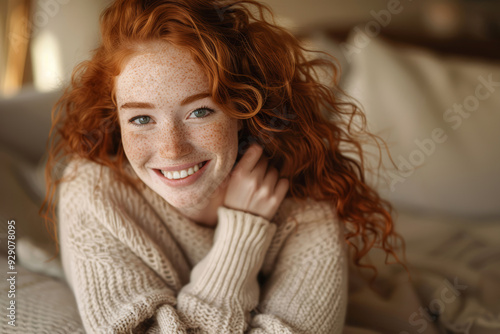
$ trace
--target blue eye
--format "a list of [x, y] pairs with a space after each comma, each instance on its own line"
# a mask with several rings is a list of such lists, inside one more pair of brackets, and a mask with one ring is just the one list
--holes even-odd
[[215, 112], [214, 110], [208, 107], [201, 107], [192, 112], [191, 114], [197, 116], [194, 118], [203, 118], [207, 117], [211, 114]]
[[143, 125], [144, 125], [148, 124], [151, 120], [152, 119], [148, 116], [140, 116], [132, 118], [129, 122], [133, 124], [138, 126]]

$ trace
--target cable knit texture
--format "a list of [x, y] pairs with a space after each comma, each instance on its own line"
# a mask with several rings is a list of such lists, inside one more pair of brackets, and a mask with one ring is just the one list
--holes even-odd
[[341, 226], [328, 203], [309, 200], [301, 204], [286, 198], [271, 221], [252, 214], [223, 207], [218, 208], [218, 222], [215, 228], [199, 225], [184, 216], [143, 183], [137, 188], [117, 182], [109, 169], [88, 161], [73, 160], [64, 173], [75, 176], [60, 186], [58, 213], [62, 261], [67, 280], [75, 296], [85, 329], [89, 333], [336, 333], [342, 333], [347, 301], [347, 269], [345, 244]]

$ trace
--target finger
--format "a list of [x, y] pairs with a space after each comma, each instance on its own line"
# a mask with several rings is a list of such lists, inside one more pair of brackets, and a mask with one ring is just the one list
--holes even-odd
[[236, 172], [241, 171], [246, 172], [250, 172], [254, 169], [260, 158], [263, 152], [263, 148], [254, 142], [247, 150], [243, 155], [238, 163], [233, 170]]
[[259, 160], [253, 169], [253, 170], [250, 171], [250, 175], [251, 175], [256, 178], [259, 182], [261, 185], [266, 175], [268, 163], [268, 159], [265, 155], [261, 155], [260, 159]]
[[272, 167], [271, 166], [267, 172], [262, 183], [262, 185], [268, 187], [269, 190], [270, 188], [271, 194], [274, 194], [277, 181], [278, 181], [279, 174], [276, 168]]
[[280, 204], [282, 201], [285, 197], [289, 189], [289, 180], [285, 178], [281, 178], [278, 182], [275, 189], [275, 197], [278, 201]]

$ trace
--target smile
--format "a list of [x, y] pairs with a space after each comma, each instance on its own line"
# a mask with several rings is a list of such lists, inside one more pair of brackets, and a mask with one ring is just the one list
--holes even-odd
[[209, 160], [200, 163], [194, 166], [187, 169], [176, 171], [165, 171], [158, 169], [154, 169], [155, 175], [156, 173], [162, 182], [171, 187], [181, 187], [190, 185], [194, 183], [199, 178], [200, 178], [207, 168], [211, 160]]
[[200, 170], [206, 162], [207, 161], [205, 161], [191, 167], [187, 169], [176, 171], [168, 171], [160, 170], [160, 171], [163, 175], [164, 176], [169, 179], [182, 179], [194, 174]]

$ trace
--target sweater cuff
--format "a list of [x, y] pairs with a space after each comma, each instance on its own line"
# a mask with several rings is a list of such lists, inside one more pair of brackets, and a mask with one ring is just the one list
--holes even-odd
[[261, 268], [267, 251], [277, 228], [276, 224], [270, 222], [265, 218], [241, 211], [231, 209], [221, 206], [218, 210], [218, 224], [215, 231], [213, 245], [207, 256], [194, 267], [191, 273], [190, 283], [185, 287], [185, 291], [196, 296], [211, 304], [236, 299], [244, 305], [253, 304], [259, 297], [259, 288], [257, 280], [258, 273]]

